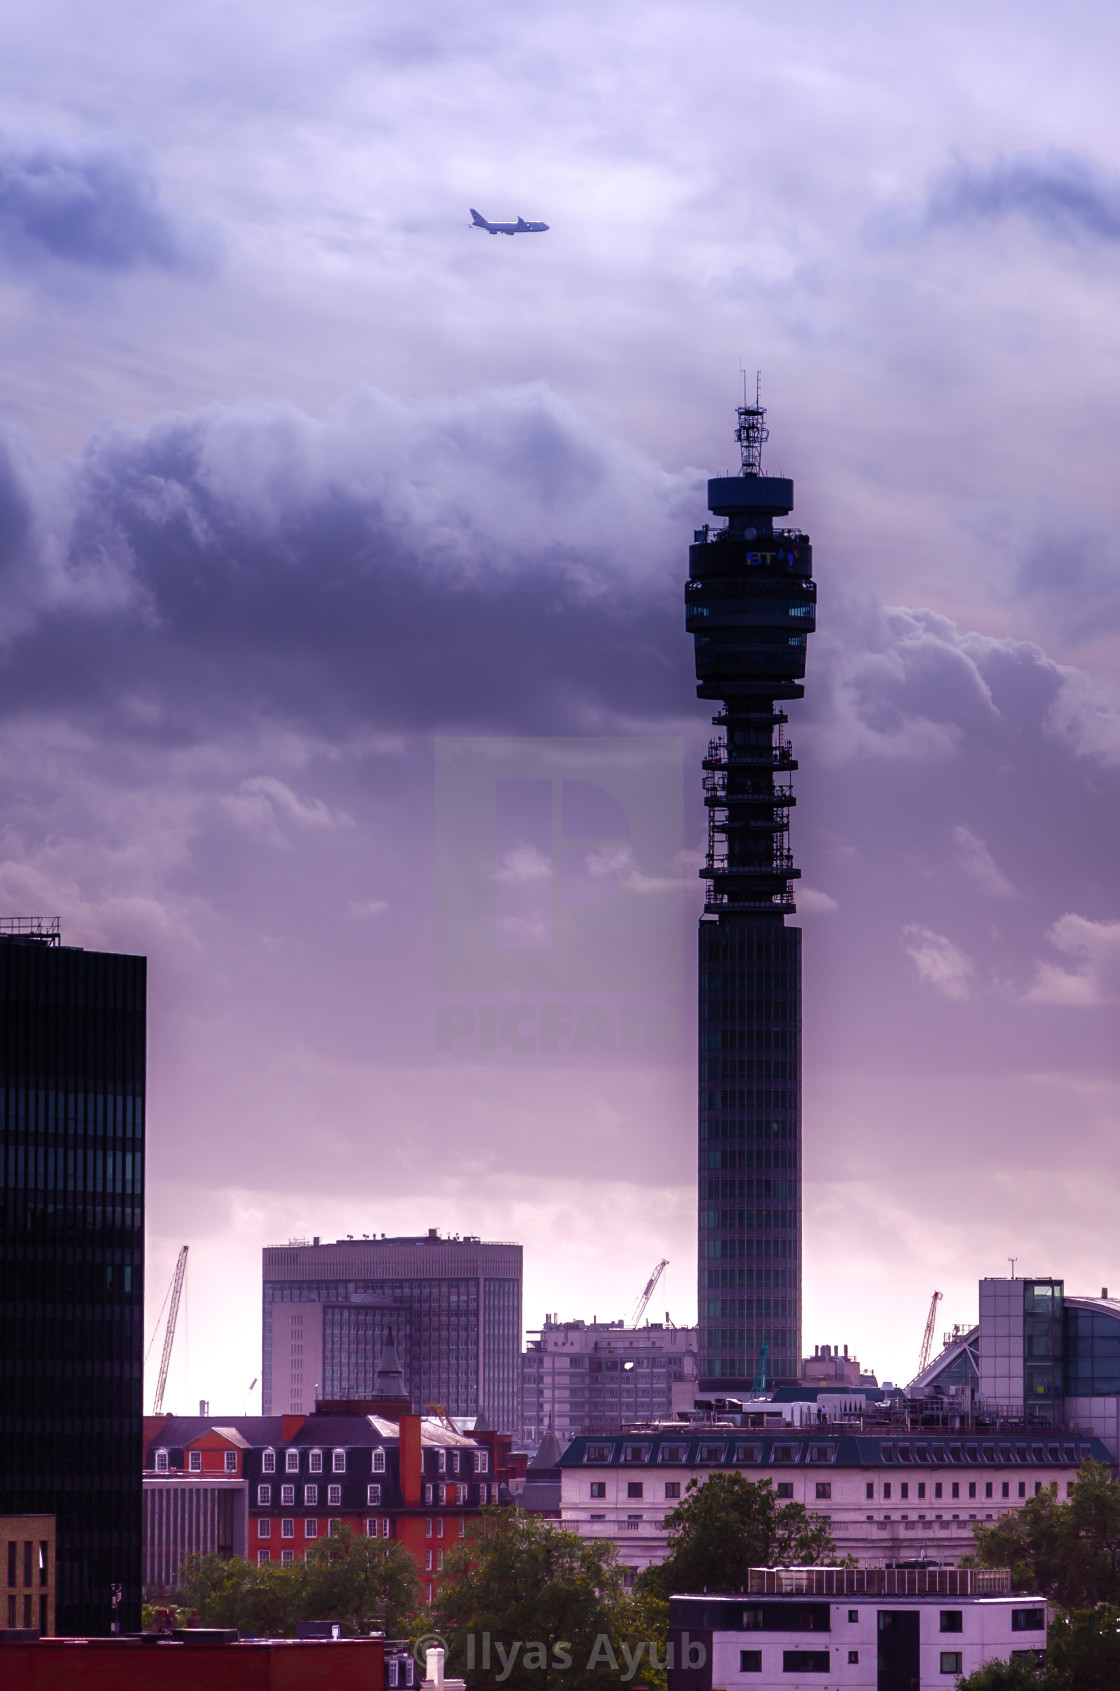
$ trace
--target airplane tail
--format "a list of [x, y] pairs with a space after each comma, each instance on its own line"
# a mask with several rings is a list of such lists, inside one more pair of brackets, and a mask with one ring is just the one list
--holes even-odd
[[487, 221], [475, 208], [469, 208], [472, 221], [472, 225], [480, 227], [487, 227]]

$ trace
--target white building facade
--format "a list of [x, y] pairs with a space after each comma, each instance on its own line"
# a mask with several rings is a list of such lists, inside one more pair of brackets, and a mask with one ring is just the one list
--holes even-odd
[[585, 1433], [620, 1431], [627, 1424], [671, 1417], [674, 1386], [696, 1380], [697, 1330], [653, 1323], [627, 1329], [619, 1322], [558, 1321], [549, 1315], [539, 1332], [531, 1333], [522, 1360], [522, 1437], [533, 1446], [551, 1429], [562, 1442]]

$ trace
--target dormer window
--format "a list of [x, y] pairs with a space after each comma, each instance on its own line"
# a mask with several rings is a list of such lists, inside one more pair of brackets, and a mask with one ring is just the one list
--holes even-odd
[[224, 1470], [228, 1474], [236, 1475], [238, 1468], [237, 1450], [227, 1450], [224, 1454]]
[[437, 1453], [437, 1470], [441, 1475], [447, 1472], [447, 1451], [441, 1448]]
[[192, 1473], [202, 1472], [202, 1454], [200, 1450], [190, 1450], [188, 1453], [188, 1471]]
[[332, 1473], [345, 1473], [346, 1469], [346, 1453], [345, 1449], [336, 1448], [332, 1452]]
[[386, 1470], [386, 1454], [383, 1447], [376, 1447], [372, 1453], [372, 1461], [371, 1465], [373, 1473], [384, 1473]]
[[474, 1458], [475, 1472], [479, 1474], [484, 1474], [488, 1472], [489, 1454], [487, 1451], [477, 1451]]
[[297, 1473], [299, 1470], [299, 1450], [294, 1448], [290, 1448], [285, 1451], [285, 1473]]
[[323, 1472], [323, 1451], [316, 1449], [312, 1449], [309, 1454], [309, 1472], [316, 1474]]
[[276, 1452], [273, 1448], [268, 1448], [263, 1451], [262, 1458], [262, 1472], [269, 1474], [275, 1473], [276, 1469]]
[[167, 1449], [158, 1449], [155, 1454], [155, 1470], [159, 1473], [165, 1473], [169, 1472], [169, 1454]]

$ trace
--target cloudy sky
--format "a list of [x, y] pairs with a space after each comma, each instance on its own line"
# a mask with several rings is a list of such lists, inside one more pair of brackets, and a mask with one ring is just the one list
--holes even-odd
[[[849, 1343], [881, 1376], [909, 1378], [934, 1287], [945, 1324], [972, 1316], [980, 1273], [1062, 1273], [1077, 1291], [1120, 1281], [1116, 1252], [1120, 883], [1116, 844], [1120, 727], [1120, 148], [1113, 87], [1120, 21], [1103, 5], [809, 0], [387, 6], [203, 0], [180, 10], [45, 0], [6, 18], [0, 38], [0, 769], [0, 903], [8, 914], [60, 914], [70, 943], [147, 952], [151, 960], [149, 1251], [153, 1319], [182, 1241], [193, 1247], [187, 1319], [168, 1399], [242, 1409], [259, 1366], [259, 1247], [293, 1236], [445, 1229], [525, 1242], [527, 1315], [622, 1315], [659, 1256], [671, 1261], [656, 1302], [681, 1322], [694, 1314], [694, 1060], [690, 1014], [704, 713], [695, 700], [679, 590], [707, 475], [730, 466], [738, 369], [761, 367], [772, 427], [767, 466], [794, 476], [821, 592], [807, 699], [790, 713], [801, 766], [794, 844], [805, 875], [806, 1341]], [[548, 220], [549, 235], [508, 241], [467, 228], [468, 208]], [[497, 856], [485, 859], [483, 815], [497, 816]]]

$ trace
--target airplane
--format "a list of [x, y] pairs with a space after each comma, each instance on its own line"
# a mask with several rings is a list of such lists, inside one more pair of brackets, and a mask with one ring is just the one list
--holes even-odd
[[488, 222], [475, 208], [470, 208], [473, 227], [484, 229], [492, 235], [501, 234], [512, 236], [518, 233], [545, 232], [549, 229], [549, 224], [539, 221], [527, 221], [519, 216], [515, 222]]

